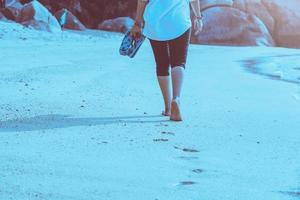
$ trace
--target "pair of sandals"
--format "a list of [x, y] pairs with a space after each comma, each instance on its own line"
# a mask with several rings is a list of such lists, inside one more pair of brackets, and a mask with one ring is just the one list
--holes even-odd
[[129, 56], [127, 57], [133, 58], [136, 54], [140, 48], [143, 43], [145, 39], [145, 37], [144, 35], [140, 35], [140, 37], [136, 38], [134, 38], [131, 34], [129, 30], [125, 35], [122, 41], [121, 45], [119, 49], [119, 53], [124, 56]]
[[172, 100], [171, 105], [171, 111], [172, 112], [168, 113], [165, 111], [162, 112], [162, 115], [166, 116], [170, 116], [170, 120], [173, 121], [182, 121], [182, 118], [179, 106], [180, 105], [178, 100]]

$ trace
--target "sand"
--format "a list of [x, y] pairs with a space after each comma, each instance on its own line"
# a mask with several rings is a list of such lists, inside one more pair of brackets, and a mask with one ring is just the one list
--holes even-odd
[[[257, 67], [249, 62], [264, 59], [264, 64], [280, 63], [281, 59], [273, 59], [281, 55], [299, 56], [300, 50], [279, 48], [251, 47], [190, 46], [185, 82], [181, 103], [184, 121], [179, 123], [169, 121], [167, 117], [159, 116], [163, 108], [163, 103], [155, 75], [155, 65], [149, 43], [145, 42], [134, 59], [122, 57], [117, 52], [123, 35], [114, 33], [90, 31], [82, 34], [67, 32], [51, 34], [26, 29], [13, 23], [0, 22], [0, 199], [25, 200], [95, 200], [137, 199], [150, 200], [195, 200], [199, 199], [218, 200], [282, 200], [299, 198], [300, 140], [300, 89], [297, 81], [281, 81], [280, 77], [275, 79], [252, 72], [248, 67]], [[258, 70], [265, 67], [259, 64]], [[275, 69], [283, 70], [284, 66]]]

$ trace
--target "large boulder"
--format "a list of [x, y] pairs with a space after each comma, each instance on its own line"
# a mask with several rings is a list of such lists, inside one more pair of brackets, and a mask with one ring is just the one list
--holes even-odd
[[38, 0], [44, 5], [48, 6], [53, 14], [60, 10], [64, 8], [68, 9], [72, 13], [87, 27], [92, 28], [97, 28], [99, 24], [103, 21], [107, 19], [113, 19], [117, 17], [124, 16], [135, 17], [136, 5], [137, 5], [136, 1], [130, 0]]
[[66, 29], [79, 30], [84, 30], [86, 29], [84, 25], [79, 21], [77, 17], [72, 14], [71, 12], [66, 9], [61, 9], [55, 13], [55, 17], [56, 17], [61, 26], [62, 27]]
[[18, 18], [23, 7], [23, 5], [17, 0], [5, 0], [7, 1], [3, 1], [3, 4], [4, 8], [2, 8], [2, 12], [5, 17], [10, 20], [17, 21]]
[[122, 32], [124, 33], [130, 30], [132, 27], [134, 23], [134, 21], [129, 17], [119, 17], [117, 18], [103, 21], [98, 27], [98, 29], [109, 31], [118, 32]]
[[203, 11], [209, 8], [214, 7], [231, 7], [233, 4], [233, 0], [200, 0], [201, 8], [202, 12]]
[[273, 38], [278, 46], [289, 47], [293, 47], [300, 48], [300, 0], [291, 0], [287, 1], [283, 0], [234, 0], [233, 7], [241, 10], [249, 14], [255, 15], [262, 20], [267, 27]]
[[287, 47], [300, 48], [300, 1], [298, 0], [291, 0], [287, 1], [279, 0], [262, 0], [263, 3], [273, 17], [276, 23], [273, 34], [273, 37], [276, 41], [279, 47], [280, 46]]
[[6, 19], [6, 18], [2, 13], [0, 10], [0, 20]]
[[61, 31], [61, 28], [56, 18], [41, 4], [37, 1], [35, 0], [25, 5], [21, 11], [20, 15], [18, 19], [18, 22], [26, 26], [34, 28], [40, 30], [45, 30], [50, 32], [54, 32]]
[[208, 9], [203, 12], [204, 16], [204, 26], [203, 30], [197, 37], [193, 37], [192, 40], [193, 43], [204, 44], [233, 45], [254, 46], [274, 46], [273, 40], [268, 30], [261, 20], [254, 15], [250, 15], [246, 13], [234, 8], [222, 7], [215, 7]]
[[271, 34], [274, 32], [275, 25], [275, 21], [271, 14], [270, 14], [268, 10], [262, 2], [261, 0], [234, 0], [233, 5], [233, 7], [241, 10], [249, 14], [255, 15], [256, 16], [262, 20], [268, 29]]
[[5, 0], [0, 0], [0, 9], [1, 9], [5, 8], [5, 4], [6, 4]]

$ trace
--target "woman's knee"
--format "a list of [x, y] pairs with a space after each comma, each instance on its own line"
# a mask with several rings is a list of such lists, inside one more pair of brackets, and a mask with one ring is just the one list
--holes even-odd
[[156, 68], [156, 72], [157, 76], [169, 76], [169, 66], [157, 66]]
[[169, 42], [170, 52], [170, 61], [172, 68], [178, 66], [182, 66], [184, 69], [186, 63], [188, 50], [190, 37], [190, 29], [183, 34], [183, 35], [176, 39], [172, 40]]
[[183, 64], [172, 65], [171, 67], [172, 69], [177, 67], [181, 67], [181, 68], [185, 69], [185, 65], [186, 67], [185, 63], [181, 63]]

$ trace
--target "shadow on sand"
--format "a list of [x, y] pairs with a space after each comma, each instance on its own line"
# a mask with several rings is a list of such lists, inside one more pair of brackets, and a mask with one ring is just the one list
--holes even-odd
[[[141, 123], [139, 124], [146, 123], [160, 123], [170, 121], [165, 118], [162, 119], [162, 116], [158, 115], [131, 116], [113, 117], [86, 118], [75, 118], [68, 115], [56, 115], [52, 114], [50, 115], [42, 115], [29, 118], [24, 118], [4, 121], [0, 121], [0, 132], [15, 132], [32, 131], [52, 129], [61, 128], [75, 127], [80, 126], [92, 126], [112, 124], [120, 124]], [[153, 118], [161, 118], [157, 120], [153, 120]]]

